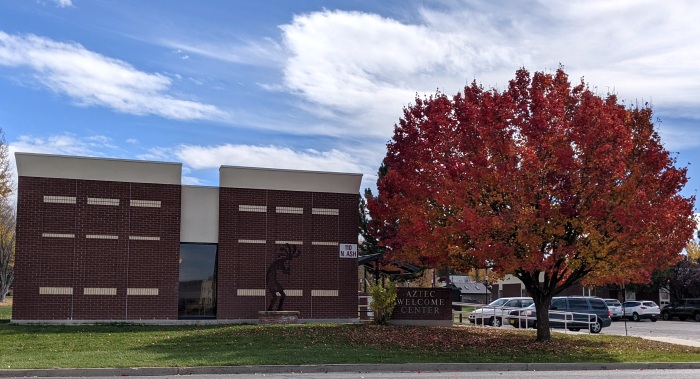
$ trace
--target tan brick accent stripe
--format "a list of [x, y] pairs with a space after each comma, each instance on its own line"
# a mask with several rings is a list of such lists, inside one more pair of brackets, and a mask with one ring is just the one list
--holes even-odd
[[51, 238], [75, 238], [75, 236], [74, 234], [70, 234], [50, 233], [42, 233], [42, 237]]
[[127, 288], [127, 295], [132, 296], [157, 296], [159, 293], [159, 289], [157, 288]]
[[117, 240], [119, 236], [115, 235], [85, 235], [85, 238], [88, 239], [100, 239]]
[[266, 289], [237, 289], [237, 296], [265, 296]]
[[244, 239], [240, 239], [239, 238], [238, 243], [247, 244], [265, 244], [266, 242], [266, 240], [258, 240]]
[[161, 206], [161, 201], [151, 200], [130, 200], [130, 206], [135, 207], [143, 207], [160, 208]]
[[335, 297], [339, 296], [338, 291], [339, 290], [312, 290], [311, 292], [311, 296], [314, 297]]
[[284, 291], [287, 296], [299, 297], [303, 296], [303, 290], [299, 289], [289, 289], [291, 290], [286, 290]]
[[120, 201], [119, 199], [103, 198], [92, 198], [88, 197], [87, 200], [87, 204], [90, 205], [102, 205], [115, 206], [119, 206]]
[[62, 196], [44, 196], [43, 199], [44, 203], [52, 203], [71, 204], [76, 204], [76, 197]]
[[275, 241], [275, 244], [282, 245], [286, 244], [295, 245], [302, 245], [303, 243], [303, 241]]
[[86, 295], [105, 295], [112, 296], [116, 295], [117, 289], [115, 288], [84, 288], [83, 290], [83, 294]]
[[303, 214], [303, 208], [299, 207], [276, 207], [276, 213], [298, 214]]
[[313, 240], [312, 245], [319, 246], [338, 246], [338, 242], [326, 242], [314, 241]]
[[132, 240], [154, 241], [159, 241], [161, 237], [157, 236], [129, 236], [129, 239]]
[[338, 216], [339, 214], [339, 209], [316, 208], [312, 208], [312, 214], [317, 215], [331, 215]]
[[266, 206], [246, 205], [239, 205], [239, 211], [242, 212], [252, 212], [265, 213], [267, 212], [267, 208]]
[[42, 295], [72, 295], [73, 293], [73, 288], [71, 287], [39, 287], [39, 294]]

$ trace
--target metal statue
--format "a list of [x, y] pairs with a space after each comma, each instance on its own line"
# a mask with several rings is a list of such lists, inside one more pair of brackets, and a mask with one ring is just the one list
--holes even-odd
[[281, 312], [286, 295], [283, 287], [278, 280], [277, 276], [278, 270], [290, 277], [290, 261], [300, 255], [302, 251], [298, 251], [296, 245], [285, 244], [285, 246], [280, 248], [277, 259], [267, 268], [266, 279], [267, 288], [271, 295], [272, 299], [266, 311], [272, 311], [278, 297], [277, 294], [280, 294], [279, 304], [276, 310]]

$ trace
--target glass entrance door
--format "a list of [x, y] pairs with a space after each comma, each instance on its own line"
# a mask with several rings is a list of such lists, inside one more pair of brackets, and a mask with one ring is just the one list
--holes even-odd
[[217, 244], [181, 243], [180, 248], [179, 273], [179, 301], [178, 308], [179, 318], [216, 318], [216, 280]]

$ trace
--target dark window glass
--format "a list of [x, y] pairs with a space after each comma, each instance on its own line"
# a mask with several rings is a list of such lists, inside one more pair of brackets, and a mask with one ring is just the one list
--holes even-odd
[[510, 300], [503, 306], [510, 307], [519, 307], [519, 300]]
[[551, 305], [550, 309], [562, 311], [566, 311], [566, 299], [554, 299], [551, 304]]
[[570, 311], [574, 312], [579, 311], [586, 311], [589, 309], [587, 300], [585, 299], [569, 299], [569, 303]]
[[607, 305], [602, 300], [596, 299], [590, 299], [591, 308], [594, 309], [599, 310], [603, 310], [607, 309]]
[[214, 318], [216, 314], [216, 270], [217, 244], [205, 244], [183, 243], [180, 247], [179, 286], [179, 299], [178, 310], [180, 318]]

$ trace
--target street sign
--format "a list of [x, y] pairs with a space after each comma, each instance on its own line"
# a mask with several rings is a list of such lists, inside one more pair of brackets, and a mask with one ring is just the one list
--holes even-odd
[[340, 244], [339, 247], [340, 247], [339, 256], [341, 258], [357, 258], [358, 255], [357, 250], [357, 244]]

